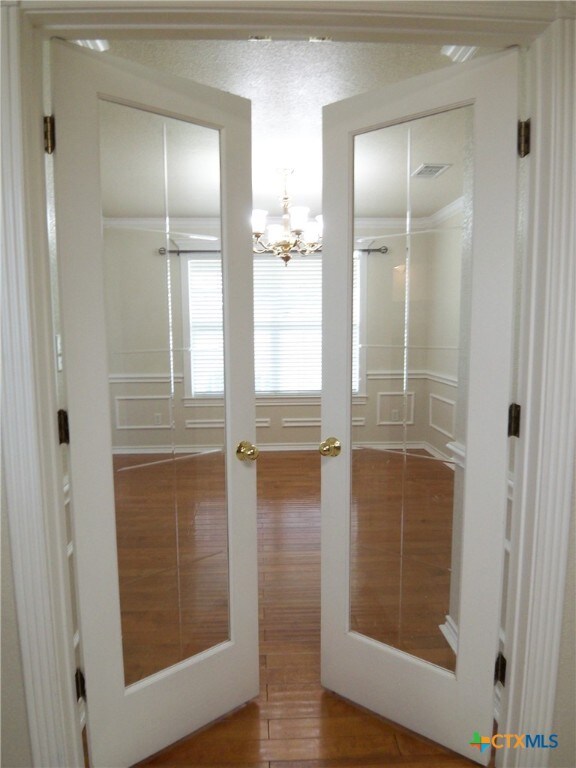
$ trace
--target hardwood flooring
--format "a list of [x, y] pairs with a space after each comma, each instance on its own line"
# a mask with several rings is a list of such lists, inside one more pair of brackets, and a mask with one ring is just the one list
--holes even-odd
[[424, 451], [401, 452], [361, 449], [353, 452], [351, 532], [351, 627], [360, 633], [453, 671], [457, 658], [439, 630], [449, 612], [454, 484], [454, 472], [452, 468]]
[[[323, 689], [320, 683], [320, 456], [314, 453], [261, 453], [258, 462], [258, 508], [260, 616], [261, 693], [258, 698], [241, 709], [139, 764], [143, 766], [234, 768], [360, 768], [387, 766], [442, 768], [470, 766], [474, 764]], [[180, 633], [165, 657], [159, 624], [155, 623], [157, 641], [138, 651], [133, 673], [142, 677], [154, 652], [159, 651], [161, 665], [168, 662], [177, 645], [180, 653], [192, 636]], [[130, 566], [129, 524], [118, 523], [126, 538], [119, 540], [121, 571], [132, 586], [138, 579], [136, 565]], [[132, 479], [123, 479], [125, 495], [132, 501], [125, 506], [137, 518], [147, 491], [131, 471]], [[222, 579], [220, 547], [210, 547], [205, 540], [202, 560], [215, 561], [214, 570]], [[198, 552], [191, 548], [199, 545], [180, 534], [181, 559], [189, 564]], [[171, 464], [171, 481], [183, 492], [182, 482], [175, 479], [186, 462]], [[357, 542], [374, 533], [359, 526], [354, 537]], [[438, 553], [425, 553], [426, 547], [416, 546], [420, 556], [428, 554], [438, 566]], [[175, 625], [190, 627], [190, 622], [177, 617], [173, 614]], [[166, 526], [166, 541], [174, 542], [178, 537]], [[193, 518], [176, 528], [185, 533]], [[123, 458], [123, 467], [136, 460]], [[161, 560], [145, 566], [159, 568]], [[137, 613], [137, 602], [132, 602], [132, 614]], [[218, 590], [210, 598], [222, 598]], [[421, 536], [413, 542], [423, 544]], [[185, 509], [185, 495], [180, 498]], [[171, 571], [172, 561], [166, 567]]]

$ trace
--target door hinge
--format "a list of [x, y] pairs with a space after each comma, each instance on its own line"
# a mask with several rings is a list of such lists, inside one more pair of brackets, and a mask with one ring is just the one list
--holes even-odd
[[509, 405], [508, 420], [508, 437], [520, 437], [521, 408], [520, 404], [514, 403]]
[[84, 674], [80, 668], [77, 668], [75, 672], [75, 683], [77, 699], [78, 700], [82, 699], [86, 702], [86, 687], [85, 678]]
[[58, 426], [59, 444], [70, 444], [69, 423], [67, 411], [60, 409], [57, 414], [58, 420]]
[[44, 149], [47, 154], [51, 154], [54, 152], [56, 139], [55, 134], [55, 119], [54, 115], [44, 116]]
[[503, 686], [505, 686], [506, 676], [506, 668], [507, 664], [506, 659], [502, 652], [499, 652], [495, 662], [494, 679], [494, 684], [499, 683]]
[[531, 122], [529, 118], [528, 120], [518, 122], [518, 153], [521, 159], [525, 157], [530, 153], [531, 145], [530, 147], [531, 131]]

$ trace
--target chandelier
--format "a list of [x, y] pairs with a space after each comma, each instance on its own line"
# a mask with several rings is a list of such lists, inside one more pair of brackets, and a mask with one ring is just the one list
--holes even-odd
[[281, 199], [282, 207], [282, 224], [267, 224], [268, 211], [257, 209], [253, 210], [252, 215], [253, 250], [255, 254], [272, 254], [282, 259], [286, 265], [294, 253], [306, 256], [316, 252], [320, 252], [322, 248], [322, 236], [323, 224], [321, 215], [316, 216], [313, 221], [308, 218], [309, 208], [305, 206], [291, 206], [287, 190], [287, 178], [293, 171], [289, 169], [284, 169], [284, 193]]

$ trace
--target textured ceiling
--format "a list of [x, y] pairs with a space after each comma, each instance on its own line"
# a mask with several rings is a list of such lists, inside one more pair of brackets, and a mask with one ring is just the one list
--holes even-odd
[[[117, 41], [111, 43], [110, 54], [249, 98], [252, 102], [253, 125], [253, 184], [254, 206], [268, 209], [272, 215], [278, 212], [282, 186], [281, 168], [294, 168], [289, 188], [294, 203], [311, 206], [311, 216], [321, 212], [322, 159], [321, 152], [322, 106], [355, 95], [428, 71], [454, 65], [440, 53], [439, 46], [371, 43], [339, 43], [216, 41]], [[111, 216], [151, 216], [154, 205], [147, 206], [143, 200], [147, 186], [144, 182], [128, 196], [127, 191], [132, 180], [128, 169], [122, 186], [122, 160], [127, 167], [136, 150], [133, 130], [126, 130], [123, 148], [120, 127], [111, 121], [106, 129], [114, 141], [110, 145], [111, 183], [106, 197], [105, 214]], [[436, 133], [436, 145], [430, 143], [426, 162], [451, 162], [453, 142], [450, 129]], [[191, 212], [183, 202], [174, 216], [207, 216], [216, 214], [206, 205]], [[430, 207], [438, 208], [450, 201], [444, 196], [434, 203], [431, 197], [419, 213], [428, 216]], [[198, 189], [188, 191], [191, 199], [207, 201], [214, 198]], [[375, 216], [378, 212], [363, 203], [357, 214], [361, 216]], [[189, 184], [201, 185], [203, 174], [191, 174]], [[389, 207], [389, 215], [397, 215], [403, 203], [400, 197], [398, 205]], [[147, 140], [142, 136], [139, 142], [141, 159], [147, 156], [144, 147]], [[433, 195], [435, 182], [427, 180], [429, 195]], [[368, 189], [363, 198], [367, 201], [371, 198]], [[446, 172], [443, 186], [450, 175]], [[186, 131], [174, 132], [186, 136]]]

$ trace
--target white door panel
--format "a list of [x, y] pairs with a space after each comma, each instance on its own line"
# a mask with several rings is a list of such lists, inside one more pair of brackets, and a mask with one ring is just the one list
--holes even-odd
[[[492, 733], [495, 660], [498, 652], [507, 488], [507, 414], [510, 390], [516, 193], [517, 54], [509, 53], [426, 75], [326, 107], [324, 111], [324, 172], [323, 321], [324, 335], [322, 436], [334, 435], [342, 441], [341, 455], [322, 459], [322, 682], [326, 687], [485, 765], [491, 753], [469, 744], [476, 732], [487, 737]], [[457, 651], [452, 669], [397, 639], [388, 640], [369, 629], [360, 629], [354, 614], [355, 583], [368, 583], [371, 600], [383, 614], [389, 607], [381, 589], [369, 585], [370, 573], [357, 574], [356, 496], [352, 505], [353, 482], [352, 453], [361, 440], [352, 428], [352, 254], [355, 248], [375, 248], [388, 242], [390, 250], [378, 260], [402, 258], [404, 302], [404, 337], [396, 344], [365, 339], [368, 372], [381, 391], [368, 391], [368, 401], [378, 397], [383, 406], [398, 393], [390, 414], [379, 416], [380, 444], [371, 443], [376, 461], [388, 451], [402, 462], [428, 460], [452, 466], [460, 512], [451, 525], [462, 527], [452, 546], [451, 585], [457, 618]], [[460, 347], [454, 352], [447, 342], [442, 353], [459, 355], [458, 374], [443, 374], [424, 358], [415, 336], [435, 332], [423, 313], [426, 283], [430, 283], [432, 252], [422, 251], [420, 234], [442, 226], [417, 198], [413, 172], [421, 149], [421, 162], [440, 163], [445, 159], [428, 142], [434, 131], [419, 131], [422, 122], [464, 109], [471, 115], [471, 142], [466, 150], [473, 170], [464, 194], [462, 281]], [[407, 134], [403, 196], [408, 195], [403, 216], [383, 202], [379, 212], [366, 214], [361, 208], [360, 147], [366, 136], [376, 139], [391, 128]], [[435, 459], [410, 418], [402, 419], [402, 410], [430, 396], [421, 381], [440, 378], [442, 385], [452, 384], [451, 377], [459, 378], [459, 396], [433, 395], [434, 416], [425, 415], [445, 436], [456, 457]], [[398, 521], [401, 551], [365, 559], [385, 577], [396, 562], [405, 577], [409, 566], [421, 567], [418, 557], [409, 560], [410, 504], [404, 489], [415, 480], [406, 474]], [[413, 599], [418, 616], [427, 613], [426, 580], [415, 596], [403, 594], [403, 611]], [[440, 420], [452, 405], [456, 413], [454, 429]], [[386, 503], [383, 497], [370, 522], [377, 528]], [[398, 297], [382, 284], [381, 305]], [[431, 499], [419, 517], [432, 516], [438, 498]], [[438, 344], [425, 352], [439, 367]], [[368, 227], [367, 245], [355, 245], [363, 227]], [[398, 152], [382, 170], [381, 177], [391, 172]], [[386, 150], [381, 146], [371, 164], [376, 167]], [[416, 268], [423, 263], [428, 271], [423, 281]], [[378, 223], [390, 237], [376, 236]], [[447, 183], [455, 166], [441, 176]], [[439, 646], [443, 639], [436, 621]], [[413, 138], [422, 134], [421, 147]], [[381, 200], [387, 200], [383, 183]]]
[[[86, 676], [88, 739], [93, 766], [129, 766], [236, 707], [258, 694], [258, 641], [255, 465], [236, 459], [235, 446], [242, 440], [254, 440], [252, 321], [252, 275], [246, 255], [251, 253], [249, 218], [251, 205], [250, 158], [250, 105], [247, 100], [58, 42], [53, 45], [53, 95], [58, 134], [55, 158], [56, 217], [64, 355], [71, 438], [70, 453], [76, 574], [82, 650]], [[106, 166], [100, 155], [106, 148], [101, 121], [102, 103], [151, 122], [165, 120], [169, 130], [198, 125], [217, 136], [220, 233], [223, 267], [225, 404], [213, 424], [225, 422], [221, 443], [224, 502], [216, 504], [201, 500], [191, 514], [209, 522], [213, 510], [224, 514], [227, 542], [218, 553], [204, 551], [201, 536], [186, 554], [180, 548], [177, 581], [157, 600], [159, 610], [169, 598], [188, 608], [185, 580], [192, 578], [186, 568], [193, 561], [215, 562], [207, 554], [225, 562], [225, 605], [220, 607], [224, 625], [222, 636], [196, 647], [176, 639], [186, 651], [155, 671], [124, 676], [130, 624], [123, 623], [119, 590], [119, 556], [125, 551], [119, 537], [115, 512], [115, 470], [119, 448], [113, 448], [113, 432], [123, 435], [135, 455], [152, 451], [159, 434], [167, 433], [174, 472], [188, 462], [188, 473], [195, 473], [195, 463], [211, 455], [201, 441], [183, 448], [173, 436], [174, 409], [182, 405], [178, 379], [186, 350], [176, 349], [179, 328], [166, 325], [166, 350], [161, 350], [162, 363], [149, 363], [156, 349], [145, 358], [130, 350], [116, 379], [128, 388], [145, 370], [143, 396], [130, 389], [117, 397], [115, 421], [110, 419], [111, 383], [108, 355], [113, 355], [112, 332], [105, 311], [105, 283], [121, 284], [105, 275], [102, 184], [116, 168]], [[135, 195], [148, 183], [140, 174], [150, 158], [137, 152], [145, 147], [144, 136], [132, 135], [116, 165], [135, 157], [126, 178]], [[152, 287], [152, 299], [139, 295], [143, 265], [134, 269], [134, 293], [141, 302], [139, 321], [148, 323], [162, 290]], [[168, 270], [167, 286], [178, 277], [177, 256], [162, 258], [148, 243], [141, 251], [143, 260]], [[157, 163], [161, 173], [171, 172], [184, 185], [203, 168], [178, 176], [183, 161], [163, 154]], [[160, 183], [157, 192], [167, 200], [159, 242], [170, 250], [173, 240], [169, 225], [170, 207], [176, 204]], [[150, 571], [149, 585], [156, 589], [172, 568], [165, 568], [155, 556], [144, 556], [143, 563]], [[168, 523], [157, 535], [146, 533], [148, 545], [164, 537], [179, 539], [190, 533], [183, 523]], [[138, 503], [150, 504], [155, 491], [136, 482], [135, 520], [126, 525], [138, 525]], [[143, 643], [170, 630], [160, 622], [142, 626]], [[172, 319], [174, 291], [160, 302], [165, 316]], [[197, 614], [187, 613], [188, 629], [204, 625]], [[174, 453], [185, 449], [198, 458], [179, 460]], [[194, 211], [175, 210], [175, 217], [194, 216]], [[190, 442], [199, 430], [181, 431]], [[155, 210], [128, 214], [151, 218]]]

